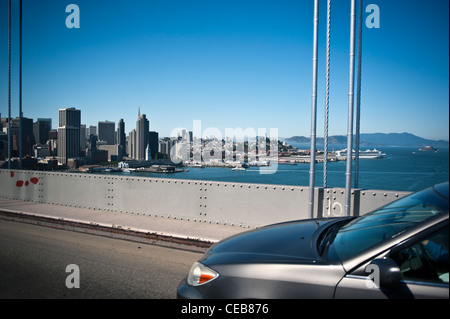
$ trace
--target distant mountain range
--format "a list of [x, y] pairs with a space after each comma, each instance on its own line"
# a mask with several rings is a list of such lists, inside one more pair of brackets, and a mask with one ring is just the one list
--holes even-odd
[[[449, 142], [442, 140], [431, 140], [422, 138], [410, 133], [366, 133], [360, 135], [360, 148], [389, 147], [417, 147], [417, 148], [429, 145], [436, 148], [449, 148]], [[310, 138], [302, 136], [294, 136], [289, 138], [280, 138], [281, 142], [282, 140], [295, 147], [303, 147], [310, 148]], [[334, 136], [328, 136], [328, 142], [329, 146], [340, 147], [346, 147], [347, 143], [347, 137], [342, 135], [336, 135]], [[324, 143], [324, 138], [316, 138], [316, 143], [318, 147], [322, 147]]]

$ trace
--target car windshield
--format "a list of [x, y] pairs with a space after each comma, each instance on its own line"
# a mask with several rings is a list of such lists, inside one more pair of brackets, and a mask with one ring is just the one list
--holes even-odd
[[448, 187], [447, 190], [447, 198], [437, 193], [432, 187], [423, 191], [412, 194], [365, 215], [353, 220], [340, 228], [330, 243], [330, 250], [337, 255], [339, 259], [344, 260], [353, 256], [387, 239], [392, 238], [409, 228], [430, 218], [438, 214], [444, 213], [448, 213]]

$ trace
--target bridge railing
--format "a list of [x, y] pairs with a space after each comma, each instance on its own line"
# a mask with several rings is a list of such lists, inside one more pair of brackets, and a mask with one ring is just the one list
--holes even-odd
[[[136, 214], [186, 220], [194, 222], [223, 224], [244, 227], [255, 227], [285, 221], [308, 218], [309, 187], [296, 186], [242, 183], [143, 177], [128, 175], [115, 175], [84, 173], [47, 172], [35, 171], [0, 169], [0, 197], [42, 203], [91, 209], [94, 215], [96, 210], [108, 211], [113, 213]], [[353, 189], [351, 197], [352, 215], [361, 215], [408, 194], [407, 192]], [[345, 188], [315, 188], [315, 206], [314, 217], [331, 217], [344, 216]]]

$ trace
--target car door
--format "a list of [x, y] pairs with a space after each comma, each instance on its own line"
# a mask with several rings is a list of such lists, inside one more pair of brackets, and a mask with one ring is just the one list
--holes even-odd
[[448, 243], [449, 228], [447, 223], [447, 225], [421, 238], [410, 241], [392, 249], [385, 256], [391, 262], [393, 274], [399, 275], [397, 281], [392, 280], [387, 284], [382, 283], [387, 281], [379, 277], [391, 275], [384, 270], [380, 270], [375, 262], [369, 263], [346, 275], [340, 282], [336, 288], [335, 298], [449, 298], [449, 266]]

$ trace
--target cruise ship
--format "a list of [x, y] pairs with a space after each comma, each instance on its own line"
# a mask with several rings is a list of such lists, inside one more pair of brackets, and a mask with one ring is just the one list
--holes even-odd
[[[375, 149], [371, 150], [368, 149], [364, 151], [359, 151], [359, 158], [362, 159], [378, 159], [386, 157], [386, 154], [379, 150]], [[335, 153], [336, 157], [341, 158], [346, 158], [347, 156], [347, 149], [342, 149], [344, 150], [335, 151]], [[356, 157], [355, 156], [355, 152], [353, 149], [352, 154], [352, 158]]]

